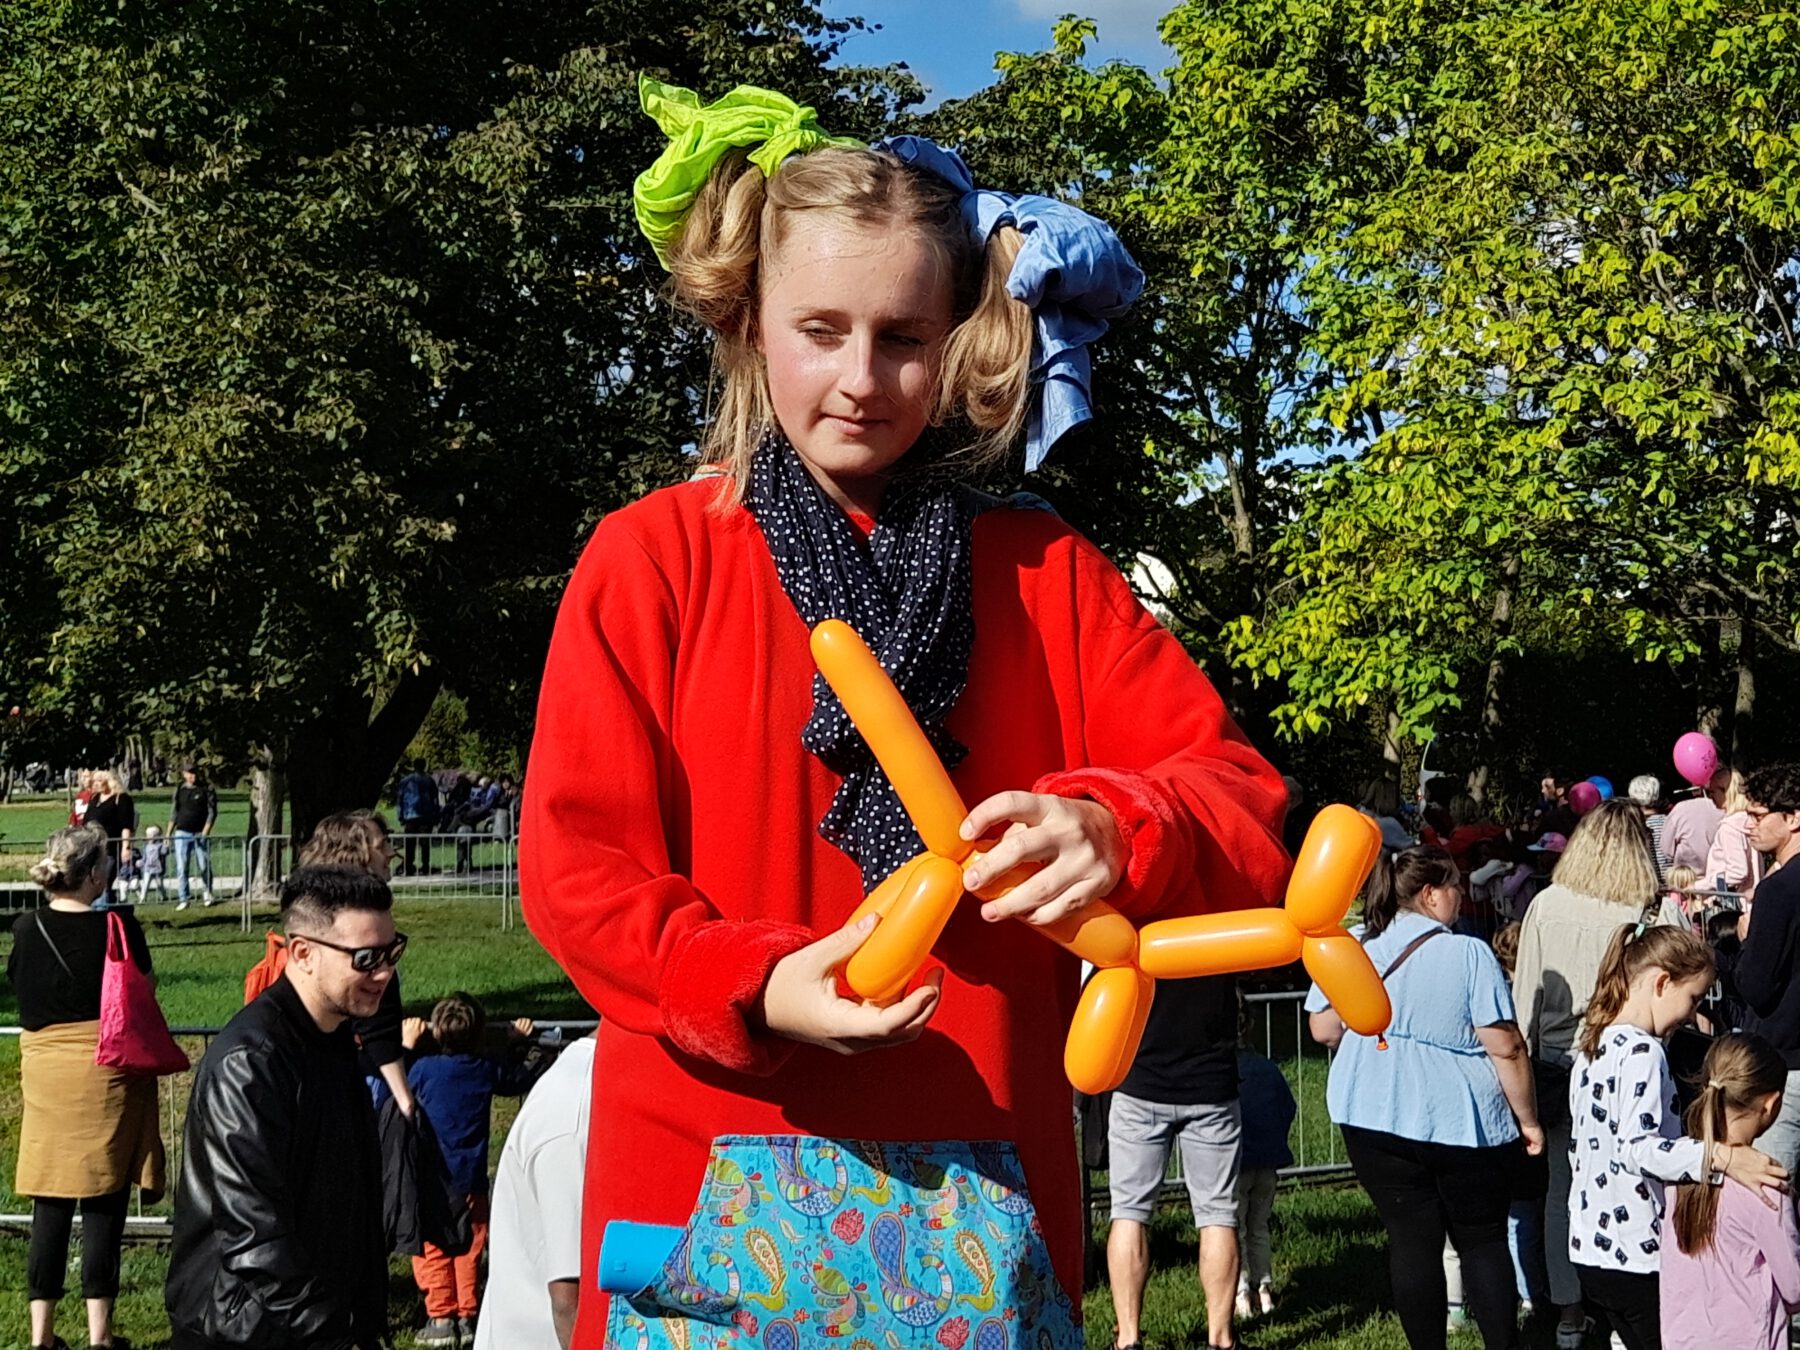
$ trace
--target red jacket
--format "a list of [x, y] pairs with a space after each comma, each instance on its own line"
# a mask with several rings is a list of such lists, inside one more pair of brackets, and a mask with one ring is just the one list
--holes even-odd
[[[679, 1225], [691, 1213], [711, 1139], [724, 1133], [803, 1133], [849, 1139], [1014, 1139], [1060, 1276], [1079, 1308], [1083, 1224], [1061, 1041], [1079, 992], [1077, 961], [1018, 922], [984, 923], [972, 901], [950, 921], [934, 954], [948, 968], [939, 1012], [918, 1043], [847, 1058], [750, 1031], [744, 1016], [777, 959], [838, 927], [862, 898], [856, 864], [816, 833], [839, 780], [799, 744], [812, 704], [807, 628], [784, 593], [760, 531], [745, 509], [710, 510], [717, 480], [664, 489], [604, 519], [584, 553], [561, 606], [543, 683], [522, 824], [521, 881], [527, 922], [600, 1015], [584, 1216], [584, 1289], [576, 1345], [600, 1346], [605, 1299], [591, 1296], [600, 1235], [610, 1218]], [[1096, 799], [1113, 811], [1130, 856], [1111, 901], [1133, 917], [1266, 905], [1276, 901], [1289, 864], [1278, 840], [1285, 799], [1279, 777], [1233, 725], [1213, 688], [1097, 549], [1048, 512], [996, 508], [973, 523], [974, 641], [967, 688], [947, 726], [971, 751], [953, 776], [967, 804], [1015, 787]]]

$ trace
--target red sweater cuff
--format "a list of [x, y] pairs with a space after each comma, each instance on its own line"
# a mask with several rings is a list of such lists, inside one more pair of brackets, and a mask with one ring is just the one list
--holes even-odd
[[1117, 884], [1105, 899], [1129, 918], [1145, 918], [1160, 903], [1174, 868], [1175, 810], [1165, 793], [1147, 776], [1123, 769], [1085, 768], [1053, 773], [1039, 780], [1031, 790], [1041, 794], [1090, 799], [1105, 807], [1113, 816], [1126, 849], [1126, 866]]
[[676, 942], [659, 985], [659, 1000], [666, 1032], [675, 1045], [687, 1053], [745, 1073], [764, 1075], [774, 1072], [795, 1049], [795, 1043], [752, 1028], [747, 1017], [776, 962], [816, 940], [805, 927], [766, 921], [742, 922], [719, 920], [699, 924]]

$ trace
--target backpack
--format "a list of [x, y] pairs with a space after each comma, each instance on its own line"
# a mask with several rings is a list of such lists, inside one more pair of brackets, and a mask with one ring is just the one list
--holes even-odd
[[265, 954], [246, 974], [244, 982], [244, 1001], [246, 1005], [253, 1001], [282, 975], [288, 958], [286, 939], [271, 930], [265, 937]]

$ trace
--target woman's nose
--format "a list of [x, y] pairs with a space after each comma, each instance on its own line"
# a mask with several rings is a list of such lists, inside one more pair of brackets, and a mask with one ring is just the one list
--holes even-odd
[[840, 390], [846, 397], [865, 402], [880, 393], [881, 381], [878, 366], [879, 352], [873, 340], [858, 337], [846, 342], [842, 349], [843, 360], [839, 373]]

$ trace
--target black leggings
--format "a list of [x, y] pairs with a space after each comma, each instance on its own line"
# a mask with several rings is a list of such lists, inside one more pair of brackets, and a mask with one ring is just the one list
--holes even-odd
[[1488, 1350], [1506, 1350], [1515, 1344], [1517, 1300], [1506, 1233], [1517, 1145], [1473, 1149], [1418, 1141], [1346, 1125], [1342, 1131], [1355, 1174], [1370, 1196], [1387, 1230], [1394, 1304], [1411, 1350], [1445, 1350], [1447, 1295], [1442, 1259], [1447, 1233], [1460, 1256], [1467, 1303]]
[[1658, 1274], [1611, 1270], [1576, 1263], [1574, 1267], [1588, 1308], [1600, 1314], [1604, 1325], [1617, 1334], [1627, 1350], [1660, 1350], [1660, 1283]]
[[88, 1299], [116, 1299], [120, 1283], [120, 1255], [128, 1205], [129, 1187], [105, 1196], [81, 1199], [35, 1198], [27, 1263], [29, 1300], [59, 1301], [64, 1294], [71, 1232], [77, 1205], [82, 1213], [82, 1295]]

